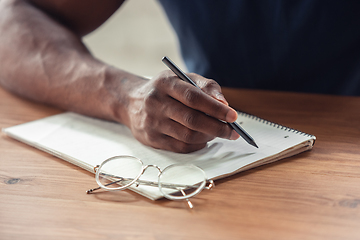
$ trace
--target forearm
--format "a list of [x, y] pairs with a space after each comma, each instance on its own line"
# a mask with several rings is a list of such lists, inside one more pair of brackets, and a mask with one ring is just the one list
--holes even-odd
[[[141, 83], [143, 79], [107, 65], [97, 60], [90, 54], [77, 35], [27, 3], [21, 2], [14, 4], [13, 2], [1, 1], [0, 6], [1, 11], [0, 20], [0, 82], [2, 86], [15, 93], [32, 100], [47, 103], [68, 110], [74, 111], [93, 116], [122, 122], [126, 121], [124, 112], [127, 104], [127, 93], [129, 88]], [[126, 87], [123, 83], [127, 81]]]
[[[214, 81], [195, 74], [191, 75], [193, 79], [203, 89], [201, 90], [181, 80], [169, 70], [161, 73], [150, 80], [145, 79], [107, 65], [95, 59], [89, 52], [82, 42], [80, 36], [91, 31], [101, 24], [124, 1], [120, 0], [109, 1], [71, 0], [35, 1], [37, 8], [22, 0], [0, 0], [0, 84], [11, 91], [22, 96], [35, 101], [46, 103], [65, 109], [96, 117], [117, 121], [126, 124], [137, 139], [144, 144], [154, 147], [179, 152], [191, 152], [202, 148], [214, 137], [235, 139], [239, 136], [222, 121], [231, 122], [236, 120], [237, 113], [227, 105], [221, 94], [221, 87]], [[83, 9], [87, 10], [87, 14], [78, 15]], [[43, 12], [56, 17], [52, 18]]]

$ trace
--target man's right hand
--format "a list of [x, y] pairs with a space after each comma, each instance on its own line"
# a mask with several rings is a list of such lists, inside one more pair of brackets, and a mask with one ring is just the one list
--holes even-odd
[[81, 40], [82, 36], [90, 32], [100, 25], [122, 4], [123, 0], [114, 1], [80, 0], [43, 1], [39, 0], [0, 0], [0, 84], [8, 90], [26, 98], [90, 116], [116, 121], [126, 124], [138, 140], [148, 146], [178, 152], [190, 152], [203, 148], [207, 142], [216, 137], [235, 139], [239, 136], [225, 123], [218, 120], [231, 122], [236, 120], [236, 112], [230, 108], [221, 93], [220, 86], [214, 81], [192, 73], [190, 77], [200, 86], [201, 90], [181, 80], [168, 70], [149, 80], [145, 80], [135, 75], [108, 65], [93, 57]]
[[202, 90], [201, 90], [188, 83], [181, 80], [173, 73], [169, 69], [150, 80], [137, 87], [129, 91], [126, 110], [127, 118], [125, 124], [130, 128], [134, 136], [141, 142], [146, 145], [153, 147], [182, 153], [191, 152], [203, 148], [207, 142], [217, 137], [235, 140], [240, 136], [226, 124], [221, 121], [233, 122], [237, 119], [237, 114], [235, 110], [229, 107], [221, 92], [221, 88], [215, 81], [208, 79], [196, 74], [188, 74], [195, 81]]

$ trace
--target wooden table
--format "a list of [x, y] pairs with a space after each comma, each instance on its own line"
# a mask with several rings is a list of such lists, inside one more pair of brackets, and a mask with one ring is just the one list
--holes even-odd
[[[105, 192], [89, 195], [85, 194], [85, 190], [96, 185], [93, 175], [60, 159], [2, 135], [0, 141], [0, 239], [210, 239], [360, 239], [360, 97], [349, 97], [224, 89], [228, 100], [234, 107], [272, 121], [316, 135], [317, 140], [313, 150], [278, 162], [247, 171], [217, 182], [216, 188], [212, 191], [204, 191], [193, 200], [194, 210], [189, 210], [184, 202], [164, 200], [151, 201], [130, 191], [114, 192]], [[4, 128], [62, 112], [54, 108], [26, 101], [0, 89], [0, 127]]]

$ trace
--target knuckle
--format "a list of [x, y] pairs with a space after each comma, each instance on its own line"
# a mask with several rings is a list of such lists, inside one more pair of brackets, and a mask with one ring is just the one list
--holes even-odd
[[182, 80], [179, 80], [175, 78], [173, 79], [172, 80], [170, 84], [171, 84], [170, 86], [172, 91], [182, 91], [183, 89], [183, 84]]
[[186, 126], [192, 127], [192, 128], [197, 126], [198, 124], [198, 119], [195, 115], [190, 112], [187, 113], [183, 115], [183, 120]]
[[191, 106], [196, 105], [196, 104], [199, 100], [201, 96], [201, 93], [198, 91], [192, 90], [194, 89], [187, 88], [184, 92], [184, 96], [186, 103], [190, 105]]
[[182, 134], [182, 140], [186, 143], [190, 143], [194, 142], [194, 141], [196, 137], [195, 135], [197, 134], [192, 130], [188, 129], [186, 130], [184, 130]]
[[167, 70], [163, 71], [157, 76], [153, 79], [153, 85], [157, 88], [163, 88], [169, 86], [169, 85], [176, 77], [176, 75], [170, 70]]
[[188, 153], [192, 151], [191, 149], [192, 149], [190, 144], [182, 142], [181, 142], [177, 144], [175, 151], [179, 153]]
[[206, 89], [215, 88], [220, 89], [220, 86], [215, 80], [202, 77], [202, 76], [195, 73], [190, 73], [189, 76], [192, 80], [193, 79], [202, 90]]
[[145, 106], [152, 107], [153, 107], [156, 102], [158, 102], [159, 94], [157, 89], [155, 88], [152, 89], [148, 92], [144, 98], [144, 102]]
[[207, 89], [214, 88], [218, 88], [219, 86], [217, 82], [214, 80], [210, 79], [207, 81], [206, 82], [203, 88]]
[[158, 89], [162, 88], [162, 87], [165, 82], [165, 78], [167, 77], [161, 76], [157, 78], [153, 81], [153, 83], [154, 87]]

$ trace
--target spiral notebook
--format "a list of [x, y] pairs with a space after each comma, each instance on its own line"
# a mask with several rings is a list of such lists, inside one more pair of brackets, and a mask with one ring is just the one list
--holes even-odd
[[[237, 121], [255, 140], [259, 148], [252, 147], [241, 138], [233, 141], [217, 138], [209, 142], [205, 148], [189, 154], [182, 154], [161, 150], [154, 149], [143, 145], [134, 138], [128, 128], [124, 125], [85, 116], [70, 112], [68, 112], [7, 128], [3, 130], [7, 135], [18, 140], [49, 153], [87, 170], [93, 172], [94, 166], [111, 157], [121, 155], [129, 155], [134, 156], [142, 160], [144, 164], [154, 164], [163, 169], [167, 166], [178, 163], [192, 163], [205, 171], [207, 178], [215, 180], [252, 168], [269, 163], [312, 149], [316, 138], [315, 136], [276, 124], [245, 113], [239, 113]], [[163, 197], [157, 187], [141, 186], [131, 188], [136, 192], [153, 200]], [[148, 180], [157, 181], [157, 175], [152, 172], [145, 172], [145, 176]]]

